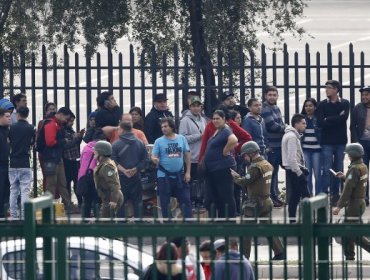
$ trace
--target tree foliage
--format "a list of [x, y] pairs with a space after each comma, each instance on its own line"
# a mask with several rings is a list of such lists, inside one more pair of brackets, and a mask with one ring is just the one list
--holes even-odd
[[[154, 47], [159, 54], [172, 52], [174, 44], [178, 45], [180, 52], [189, 54], [201, 71], [204, 85], [215, 86], [215, 74], [211, 67], [217, 59], [218, 49], [229, 62], [238, 63], [239, 55], [239, 50], [247, 51], [253, 51], [259, 44], [258, 32], [267, 32], [277, 44], [283, 40], [285, 35], [294, 36], [301, 36], [305, 31], [296, 24], [297, 18], [302, 17], [305, 5], [305, 0], [125, 0], [0, 0], [0, 48], [2, 52], [16, 51], [23, 48], [29, 51], [35, 51], [44, 42], [50, 49], [61, 44], [66, 44], [72, 49], [77, 44], [83, 45], [88, 56], [94, 53], [99, 45], [103, 43], [114, 47], [118, 39], [126, 35], [139, 45], [141, 49], [150, 50]], [[210, 96], [214, 93], [211, 87], [205, 96]]]

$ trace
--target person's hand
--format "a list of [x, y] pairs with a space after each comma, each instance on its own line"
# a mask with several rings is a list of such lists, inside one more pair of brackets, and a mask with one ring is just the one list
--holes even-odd
[[335, 176], [336, 177], [340, 179], [345, 179], [345, 176], [343, 172], [339, 171], [338, 171]]
[[191, 178], [190, 173], [191, 172], [186, 172], [184, 176], [184, 181], [187, 183], [189, 183]]
[[334, 215], [338, 215], [341, 209], [338, 207], [334, 207], [332, 210], [332, 214]]
[[131, 178], [132, 176], [129, 169], [124, 169], [123, 167], [123, 172], [126, 177]]
[[117, 207], [117, 203], [115, 202], [110, 201], [109, 204], [111, 208], [115, 209]]
[[128, 172], [130, 175], [130, 177], [133, 177], [137, 172], [137, 168], [135, 167], [133, 168], [128, 170]]
[[239, 174], [232, 169], [230, 169], [232, 177], [234, 178], [238, 178], [241, 176]]
[[81, 139], [85, 133], [86, 129], [84, 128], [78, 132], [78, 135]]
[[118, 106], [118, 105], [115, 99], [113, 99], [109, 101], [108, 107], [111, 109], [112, 109], [117, 106]]
[[152, 161], [158, 168], [159, 162], [159, 158], [155, 157], [152, 157]]

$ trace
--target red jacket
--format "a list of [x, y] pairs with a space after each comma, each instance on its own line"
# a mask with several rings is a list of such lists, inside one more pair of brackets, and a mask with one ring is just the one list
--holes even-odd
[[[228, 120], [227, 122], [230, 127], [235, 135], [238, 139], [238, 144], [235, 149], [235, 153], [238, 154], [240, 151], [241, 147], [244, 143], [252, 140], [252, 138], [250, 134], [236, 123], [236, 122], [232, 120]], [[216, 131], [216, 127], [214, 125], [212, 121], [210, 121], [207, 125], [205, 129], [203, 134], [202, 139], [199, 157], [199, 161], [201, 161], [203, 157], [206, 150], [207, 143], [208, 141]]]
[[51, 148], [58, 144], [57, 138], [57, 134], [62, 128], [58, 122], [57, 121], [55, 117], [50, 118], [51, 121], [46, 124], [44, 128], [45, 134], [45, 143], [47, 147]]

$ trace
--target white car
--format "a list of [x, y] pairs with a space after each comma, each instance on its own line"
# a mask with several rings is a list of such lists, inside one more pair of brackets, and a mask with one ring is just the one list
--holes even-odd
[[[136, 247], [130, 244], [117, 240], [89, 237], [71, 237], [67, 239], [67, 263], [69, 266], [69, 279], [122, 279], [137, 280], [145, 268], [153, 263], [153, 256], [147, 253], [139, 251]], [[27, 279], [25, 272], [25, 239], [11, 240], [0, 242], [1, 268], [1, 275], [0, 279]], [[37, 279], [43, 279], [43, 238], [36, 238], [37, 254]]]

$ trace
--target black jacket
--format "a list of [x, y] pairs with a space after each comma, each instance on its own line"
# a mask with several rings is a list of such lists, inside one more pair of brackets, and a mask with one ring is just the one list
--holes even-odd
[[10, 168], [30, 168], [30, 147], [34, 144], [35, 140], [35, 127], [24, 120], [20, 120], [14, 124], [10, 126], [9, 135], [10, 145], [11, 149], [10, 158]]
[[8, 167], [9, 162], [9, 158], [10, 146], [8, 142], [9, 128], [8, 126], [0, 126], [0, 166], [4, 167]]
[[117, 106], [110, 110], [106, 109], [108, 108], [103, 108], [98, 111], [95, 118], [96, 127], [102, 128], [106, 126], [118, 126], [119, 123], [121, 118], [122, 112], [119, 106]]
[[351, 141], [352, 143], [359, 142], [364, 132], [366, 123], [367, 113], [367, 109], [365, 104], [364, 103], [360, 103], [355, 106], [355, 107], [352, 112], [351, 117], [350, 127], [351, 135]]
[[149, 143], [152, 144], [156, 141], [155, 140], [163, 135], [161, 129], [160, 122], [160, 118], [170, 117], [173, 118], [173, 114], [168, 110], [164, 111], [160, 111], [153, 107], [150, 112], [146, 117], [144, 123], [144, 131]]

